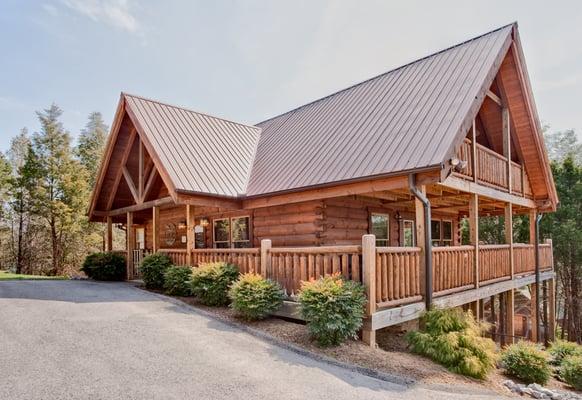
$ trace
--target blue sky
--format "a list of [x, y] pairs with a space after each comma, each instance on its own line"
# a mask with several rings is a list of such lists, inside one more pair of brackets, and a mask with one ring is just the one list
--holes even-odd
[[83, 126], [90, 111], [101, 111], [110, 124], [121, 91], [142, 95], [247, 123], [257, 122], [425, 55], [513, 21], [518, 21], [527, 63], [540, 116], [553, 130], [575, 128], [580, 136], [582, 127], [582, 2], [512, 1], [348, 1], [294, 0], [234, 1], [40, 0], [1, 0], [0, 8], [0, 150], [8, 149], [10, 138], [26, 125], [31, 132], [39, 129], [35, 112], [55, 102], [64, 110], [63, 121], [67, 129], [75, 136]]

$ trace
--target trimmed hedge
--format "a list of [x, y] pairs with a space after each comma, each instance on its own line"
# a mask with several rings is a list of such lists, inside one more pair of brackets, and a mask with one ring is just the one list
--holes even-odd
[[366, 303], [364, 288], [360, 283], [350, 280], [346, 281], [339, 274], [320, 278], [314, 281], [302, 282], [299, 297], [302, 317], [307, 321], [308, 329], [319, 345], [324, 346], [338, 345], [348, 338], [357, 338], [357, 333], [362, 326], [364, 315], [364, 307]]
[[106, 252], [102, 253], [95, 253], [88, 255], [85, 259], [81, 269], [88, 277], [96, 280], [109, 281], [119, 281], [125, 279], [126, 271], [126, 261], [122, 255], [110, 252]]
[[410, 332], [405, 336], [413, 352], [426, 356], [443, 365], [453, 372], [483, 380], [490, 371], [494, 369], [497, 358], [495, 343], [490, 339], [481, 336], [488, 328], [486, 324], [477, 323], [470, 312], [464, 312], [460, 309], [434, 309], [425, 313], [421, 319], [421, 326], [425, 326], [423, 330]]
[[166, 294], [178, 296], [190, 296], [191, 294], [190, 281], [192, 274], [191, 268], [187, 266], [171, 266], [164, 272], [164, 282], [163, 287]]
[[552, 371], [549, 365], [547, 355], [539, 345], [525, 341], [521, 341], [507, 347], [503, 352], [501, 358], [502, 365], [505, 369], [507, 374], [517, 378], [526, 383], [532, 383], [545, 384], [552, 375]]
[[194, 269], [191, 280], [191, 290], [194, 295], [199, 298], [202, 303], [211, 306], [220, 306], [227, 305], [229, 301], [227, 293], [232, 283], [237, 279], [239, 274], [236, 266], [222, 262], [200, 264], [199, 267]]
[[238, 280], [234, 282], [229, 291], [228, 295], [231, 300], [231, 306], [239, 315], [248, 320], [256, 320], [263, 319], [271, 313], [275, 311], [282, 305], [283, 299], [283, 293], [279, 284], [271, 280], [265, 279], [260, 275], [252, 273], [248, 273], [240, 276]]
[[146, 288], [153, 289], [162, 289], [164, 285], [164, 274], [168, 268], [172, 265], [172, 261], [167, 255], [160, 253], [154, 253], [144, 258], [140, 267], [140, 272]]

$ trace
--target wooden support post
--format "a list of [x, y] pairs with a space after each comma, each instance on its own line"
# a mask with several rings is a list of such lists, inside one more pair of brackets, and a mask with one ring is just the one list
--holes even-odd
[[474, 281], [475, 289], [479, 287], [480, 266], [479, 265], [479, 220], [478, 199], [478, 195], [474, 194], [471, 194], [469, 200], [469, 217], [470, 239], [470, 243], [474, 248], [473, 262], [474, 264]]
[[511, 162], [511, 146], [510, 123], [510, 119], [509, 110], [505, 105], [502, 109], [503, 150], [503, 155], [506, 157], [507, 163], [506, 179], [508, 187], [508, 192], [511, 193], [512, 191], [512, 185]]
[[536, 212], [534, 209], [530, 209], [529, 214], [529, 244], [535, 244], [535, 232], [536, 216]]
[[537, 296], [536, 283], [530, 285], [530, 299], [531, 297], [530, 306], [531, 332], [531, 340], [535, 342], [539, 341], [538, 340], [539, 320], [539, 313], [536, 309], [537, 300]]
[[135, 231], [133, 225], [133, 212], [127, 212], [126, 237], [127, 261], [127, 272], [126, 276], [127, 280], [133, 279], [133, 273], [134, 275], [133, 266], [133, 251], [135, 248]]
[[471, 156], [472, 164], [473, 180], [476, 184], [478, 181], [478, 166], [479, 164], [477, 158], [477, 152], [476, 125], [475, 120], [473, 120], [472, 125], [471, 147], [472, 157]]
[[195, 224], [194, 211], [194, 206], [187, 203], [186, 208], [186, 224], [187, 234], [186, 253], [187, 265], [192, 267], [192, 250], [194, 247], [194, 228]]
[[480, 313], [479, 304], [479, 300], [477, 300], [470, 303], [468, 308], [470, 309], [473, 316], [476, 321], [479, 321], [481, 317]]
[[496, 340], [497, 326], [498, 325], [497, 321], [497, 317], [495, 303], [495, 295], [490, 296], [490, 304], [491, 314], [490, 312], [491, 318], [491, 332], [492, 338], [495, 342]]
[[551, 342], [555, 340], [556, 326], [556, 303], [555, 282], [554, 278], [546, 281], [548, 286], [548, 322], [547, 320], [549, 330], [547, 340]]
[[159, 236], [159, 228], [160, 230], [159, 219], [160, 211], [158, 206], [154, 206], [152, 209], [152, 249], [154, 253], [157, 252], [160, 247]]
[[[426, 295], [426, 273], [425, 256], [427, 245], [425, 238], [425, 216], [423, 203], [419, 199], [415, 198], [414, 202], [415, 210], [415, 229], [416, 241], [415, 239], [416, 246], [420, 248], [419, 261], [419, 270], [420, 292], [424, 298]], [[419, 188], [422, 193], [426, 193], [426, 186], [420, 186]]]
[[109, 252], [113, 250], [113, 239], [112, 237], [113, 233], [112, 222], [112, 218], [113, 217], [109, 216], [106, 219], [106, 234], [105, 251]]
[[498, 331], [500, 338], [499, 342], [502, 347], [507, 343], [505, 334], [506, 332], [506, 303], [505, 298], [507, 293], [503, 292], [499, 294], [499, 326]]
[[514, 337], [515, 333], [514, 326], [514, 290], [512, 289], [505, 293], [504, 299], [505, 301], [505, 336], [505, 344], [510, 344], [514, 343]]
[[509, 258], [510, 274], [512, 280], [514, 276], [514, 260], [513, 255], [514, 251], [513, 246], [513, 218], [512, 203], [506, 203], [505, 208], [504, 228], [505, 236], [505, 240], [506, 244], [509, 244]]
[[[368, 317], [375, 313], [376, 309], [376, 254], [375, 235], [368, 234], [362, 236], [362, 255], [363, 281], [366, 289], [366, 293], [368, 300], [366, 312]], [[375, 347], [376, 341], [375, 331], [370, 328], [365, 327], [362, 332], [362, 340], [372, 347]]]
[[484, 320], [485, 316], [484, 307], [485, 300], [484, 299], [480, 299], [479, 301], [478, 299], [478, 311], [480, 319], [480, 320]]
[[260, 263], [261, 267], [261, 275], [265, 278], [269, 278], [271, 275], [271, 257], [270, 250], [272, 246], [272, 240], [268, 239], [261, 240], [260, 255], [261, 259]]

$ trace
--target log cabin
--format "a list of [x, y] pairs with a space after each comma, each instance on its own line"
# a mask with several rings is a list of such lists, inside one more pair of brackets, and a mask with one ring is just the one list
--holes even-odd
[[[195, 267], [202, 262], [222, 260], [236, 264], [242, 272], [254, 271], [279, 282], [287, 294], [286, 313], [294, 314], [293, 300], [301, 281], [336, 273], [365, 284], [369, 304], [362, 338], [373, 345], [377, 329], [417, 319], [427, 307], [469, 306], [479, 319], [484, 299], [498, 299], [500, 319], [504, 320], [501, 341], [510, 342], [514, 337], [514, 289], [530, 286], [533, 298], [539, 298], [541, 285], [549, 292], [550, 329], [553, 333], [555, 289], [551, 243], [539, 243], [536, 233], [540, 214], [555, 211], [558, 201], [520, 41], [516, 22], [410, 63], [252, 126], [122, 92], [88, 211], [90, 220], [107, 224], [106, 250], [112, 250], [112, 228], [114, 224], [126, 230], [127, 279], [139, 277], [139, 263], [146, 253], [164, 252], [177, 264]], [[504, 215], [505, 243], [485, 246], [479, 238], [479, 217]], [[513, 243], [512, 222], [515, 215], [529, 215], [530, 238], [528, 243]], [[532, 313], [533, 338], [538, 338], [540, 301]], [[465, 244], [460, 235], [462, 223], [468, 224], [470, 236]]]

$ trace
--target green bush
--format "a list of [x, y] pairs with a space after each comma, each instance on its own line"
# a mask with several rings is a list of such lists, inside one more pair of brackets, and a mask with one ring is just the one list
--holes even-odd
[[407, 334], [406, 338], [413, 352], [423, 355], [445, 366], [453, 372], [483, 380], [494, 367], [497, 359], [495, 342], [481, 335], [488, 329], [487, 324], [477, 323], [470, 312], [464, 312], [460, 309], [434, 309], [425, 313], [421, 319], [422, 331], [412, 331]]
[[364, 307], [366, 303], [364, 288], [361, 284], [354, 281], [345, 281], [340, 275], [333, 275], [302, 283], [299, 298], [302, 316], [307, 322], [308, 328], [311, 334], [321, 346], [337, 345], [349, 338], [356, 338], [364, 317]]
[[85, 259], [81, 269], [88, 277], [96, 280], [109, 281], [116, 281], [125, 279], [126, 269], [126, 262], [123, 256], [119, 254], [108, 252], [103, 253], [95, 253], [88, 255]]
[[146, 287], [150, 289], [162, 289], [164, 285], [164, 274], [168, 268], [172, 265], [172, 261], [167, 255], [160, 253], [154, 253], [144, 258], [141, 265], [140, 270], [142, 278]]
[[539, 345], [525, 341], [521, 341], [508, 347], [502, 352], [501, 361], [508, 375], [515, 377], [526, 383], [532, 383], [545, 384], [551, 376], [552, 372], [548, 362], [547, 354], [543, 351]]
[[576, 343], [562, 340], [558, 340], [553, 342], [548, 350], [551, 356], [550, 363], [557, 366], [560, 366], [564, 358], [569, 356], [576, 355], [582, 356], [582, 346]]
[[564, 358], [561, 364], [560, 371], [560, 375], [561, 379], [577, 390], [582, 390], [582, 355], [572, 355]]
[[267, 315], [275, 311], [282, 305], [283, 299], [283, 293], [279, 284], [270, 280], [265, 279], [258, 274], [248, 273], [240, 276], [238, 280], [231, 286], [228, 295], [232, 302], [231, 306], [239, 315], [248, 320], [257, 320], [265, 318]]
[[228, 290], [230, 286], [238, 277], [238, 271], [236, 266], [222, 262], [215, 262], [217, 263], [200, 264], [199, 267], [193, 270], [191, 282], [191, 290], [194, 295], [198, 297], [203, 304], [214, 306], [220, 306], [228, 304]]
[[184, 266], [171, 266], [164, 272], [164, 282], [163, 287], [166, 294], [178, 296], [191, 296], [190, 280], [192, 275], [192, 271], [190, 267]]

